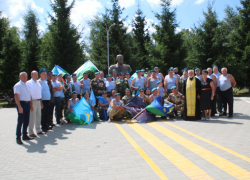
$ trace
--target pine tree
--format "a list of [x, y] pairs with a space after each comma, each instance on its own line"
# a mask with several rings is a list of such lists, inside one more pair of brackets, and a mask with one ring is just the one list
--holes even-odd
[[[20, 71], [20, 67], [21, 63], [20, 59], [21, 55], [20, 44], [20, 37], [18, 33], [18, 29], [15, 27], [10, 27], [8, 19], [4, 18], [0, 18], [0, 20], [1, 27], [0, 29], [2, 38], [0, 40], [2, 48], [0, 51], [0, 86], [1, 92], [5, 93], [6, 92], [12, 89], [14, 85], [18, 80], [18, 75]], [[3, 22], [4, 22], [5, 26], [1, 26], [4, 24], [1, 24]]]
[[152, 67], [157, 66], [166, 74], [170, 66], [176, 66], [178, 67], [184, 59], [185, 57], [185, 52], [183, 48], [182, 47], [183, 40], [182, 39], [182, 34], [180, 33], [176, 33], [176, 28], [178, 27], [178, 23], [176, 21], [176, 10], [172, 11], [170, 11], [171, 0], [161, 0], [161, 14], [157, 13], [156, 12], [155, 16], [159, 21], [159, 25], [155, 25], [156, 31], [152, 36], [154, 43], [149, 44], [148, 47], [150, 53], [152, 57], [150, 57], [150, 64]]
[[149, 53], [147, 49], [146, 48], [146, 43], [147, 45], [150, 41], [150, 37], [147, 27], [146, 29], [147, 24], [146, 19], [139, 7], [138, 6], [138, 11], [137, 9], [136, 14], [132, 24], [133, 28], [133, 47], [132, 52], [134, 60], [135, 59], [134, 63], [137, 69], [148, 68], [150, 68], [149, 62]]
[[[81, 39], [82, 32], [78, 32], [77, 28], [71, 23], [70, 18], [70, 14], [75, 2], [75, 0], [68, 6], [67, 5], [68, 0], [55, 0], [52, 2], [51, 0], [51, 6], [56, 17], [49, 15], [51, 19], [51, 23], [48, 27], [51, 34], [51, 42], [47, 44], [51, 50], [51, 53], [49, 53], [45, 60], [47, 63], [49, 60], [53, 60], [52, 64], [56, 64], [60, 66], [68, 72], [73, 73], [79, 66], [83, 64], [86, 59], [84, 52], [85, 43]], [[49, 67], [52, 68], [54, 67]]]
[[30, 75], [30, 73], [34, 70], [38, 70], [38, 66], [40, 46], [40, 36], [38, 28], [39, 19], [37, 17], [34, 11], [29, 7], [26, 14], [24, 16], [24, 25], [22, 33], [23, 33], [24, 37], [24, 39], [21, 44], [22, 44], [22, 69]]

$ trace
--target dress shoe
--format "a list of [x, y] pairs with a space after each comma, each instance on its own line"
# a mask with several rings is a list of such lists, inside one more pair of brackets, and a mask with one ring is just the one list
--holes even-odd
[[227, 116], [227, 114], [225, 113], [220, 113], [219, 116]]
[[53, 126], [50, 126], [46, 129], [51, 130], [53, 129]]
[[228, 115], [228, 118], [232, 118], [234, 116], [232, 115]]
[[34, 137], [34, 138], [38, 136], [34, 134], [32, 134], [28, 136], [33, 137]]
[[42, 129], [43, 132], [47, 132], [49, 130], [45, 129]]
[[24, 143], [20, 140], [22, 139], [16, 139], [16, 143], [20, 145]]
[[26, 136], [21, 139], [25, 140], [33, 140], [35, 138], [32, 137]]

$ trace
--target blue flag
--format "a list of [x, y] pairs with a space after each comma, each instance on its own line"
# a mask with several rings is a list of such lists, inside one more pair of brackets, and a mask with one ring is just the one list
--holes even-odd
[[90, 100], [90, 104], [91, 106], [95, 106], [96, 104], [96, 99], [92, 88], [91, 87]]
[[131, 99], [128, 103], [124, 105], [124, 108], [126, 108], [126, 110], [130, 112], [132, 116], [136, 116], [137, 114], [143, 110], [144, 110], [136, 119], [138, 123], [146, 123], [150, 121], [153, 121], [155, 119], [153, 115], [146, 110], [145, 109], [145, 105], [142, 101], [138, 96], [135, 96], [135, 97]]
[[152, 103], [145, 108], [145, 109], [153, 114], [161, 116], [165, 116], [169, 114], [174, 109], [174, 105], [170, 104], [164, 105], [161, 104], [161, 96], [158, 96]]
[[91, 108], [87, 101], [86, 102], [85, 98], [82, 98], [78, 103], [73, 109], [73, 111], [69, 113], [67, 117], [71, 120], [78, 125], [86, 124], [90, 124], [93, 120], [93, 113]]

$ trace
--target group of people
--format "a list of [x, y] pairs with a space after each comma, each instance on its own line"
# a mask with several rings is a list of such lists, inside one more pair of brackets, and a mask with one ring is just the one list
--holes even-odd
[[[76, 74], [69, 75], [65, 75], [66, 82], [63, 82], [63, 78], [62, 74], [56, 74], [44, 68], [39, 71], [31, 71], [31, 79], [27, 82], [27, 72], [22, 72], [19, 74], [20, 80], [14, 87], [15, 101], [17, 106], [18, 118], [16, 133], [16, 142], [22, 145], [21, 136], [23, 140], [30, 140], [49, 131], [57, 124], [61, 124], [66, 122], [71, 123], [67, 116], [68, 113], [73, 111], [74, 106], [83, 98], [89, 103], [93, 111], [97, 111], [101, 118], [104, 111], [107, 115], [109, 123], [114, 119], [125, 118], [129, 118], [130, 114], [123, 106], [131, 100], [134, 96], [138, 96], [146, 106], [153, 102], [159, 96], [161, 96], [161, 103], [174, 104], [174, 110], [168, 117], [178, 116], [178, 111], [181, 111], [181, 117], [185, 120], [201, 120], [210, 120], [211, 116], [218, 112], [220, 116], [227, 116], [227, 103], [229, 107], [229, 111], [228, 118], [233, 116], [233, 92], [232, 88], [236, 85], [235, 79], [232, 75], [227, 73], [227, 68], [223, 67], [220, 74], [218, 71], [218, 67], [214, 65], [213, 69], [209, 68], [201, 72], [199, 68], [192, 70], [185, 67], [182, 71], [182, 77], [178, 73], [178, 68], [170, 68], [167, 75], [164, 77], [157, 67], [150, 71], [146, 72], [142, 69], [136, 71], [137, 77], [131, 79], [129, 71], [117, 73], [115, 69], [112, 70], [112, 75], [108, 74], [105, 79], [103, 71], [95, 72], [95, 79], [89, 80], [87, 72], [84, 72], [81, 80], [77, 79]], [[90, 104], [90, 90], [92, 89], [97, 100], [96, 105]], [[53, 123], [53, 119], [54, 109], [55, 109], [56, 124]], [[102, 97], [103, 101], [98, 99]]]

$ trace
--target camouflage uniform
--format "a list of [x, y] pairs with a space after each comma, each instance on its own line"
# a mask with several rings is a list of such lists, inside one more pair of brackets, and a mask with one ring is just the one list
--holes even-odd
[[121, 96], [122, 98], [125, 94], [125, 89], [129, 88], [128, 89], [130, 88], [129, 85], [128, 81], [124, 79], [122, 83], [120, 79], [118, 79], [118, 81], [117, 79], [115, 83], [116, 83], [117, 92], [121, 94]]
[[[122, 103], [123, 101], [124, 105], [128, 103], [133, 97], [134, 96], [130, 96], [129, 100], [126, 95], [122, 98]], [[123, 115], [123, 117], [129, 118], [130, 116], [131, 118], [131, 113], [130, 112], [126, 110]]]
[[174, 116], [172, 115], [177, 114], [177, 111], [181, 111], [181, 114], [183, 114], [184, 110], [184, 99], [182, 98], [182, 94], [178, 92], [179, 93], [175, 96], [174, 97], [174, 93], [169, 94], [168, 98], [166, 100], [166, 104], [173, 104], [178, 106], [177, 110], [176, 108], [171, 114], [170, 112], [170, 116]]
[[64, 87], [66, 90], [65, 94], [64, 92], [65, 98], [65, 105], [64, 114], [66, 117], [67, 111], [68, 100], [71, 99], [72, 95], [71, 97], [71, 92], [75, 91], [74, 84], [70, 82], [72, 88], [70, 89], [68, 89], [69, 86], [67, 82], [65, 84], [64, 82]]
[[93, 90], [95, 96], [101, 96], [101, 93], [98, 94], [98, 90], [102, 90], [100, 91], [106, 90], [106, 87], [103, 80], [99, 79], [99, 82], [97, 82], [97, 81], [95, 78], [91, 80], [91, 87]]

